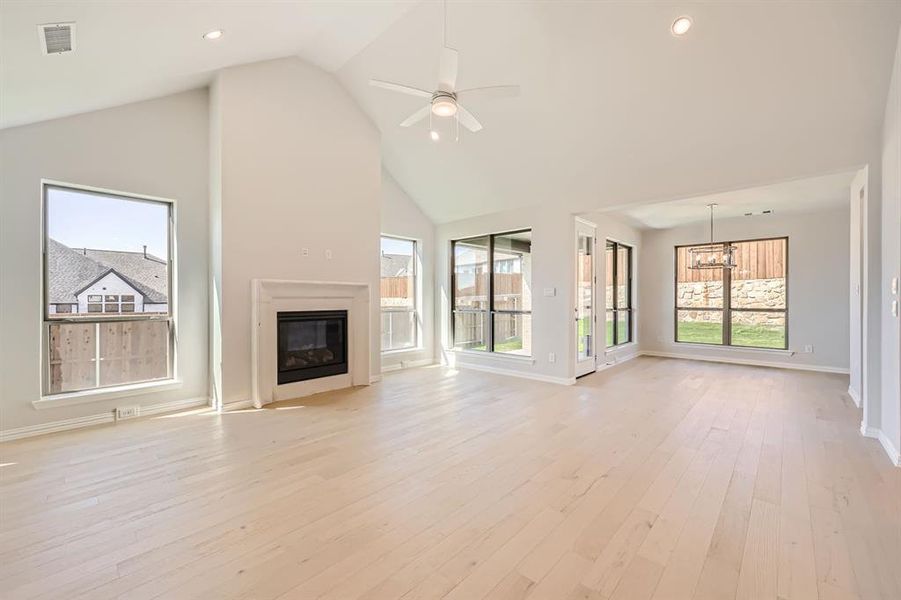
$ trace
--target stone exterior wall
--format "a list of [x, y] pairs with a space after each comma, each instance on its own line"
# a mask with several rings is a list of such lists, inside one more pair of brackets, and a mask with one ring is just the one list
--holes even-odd
[[[733, 281], [732, 294], [732, 307], [737, 308], [782, 308], [786, 306], [786, 293], [785, 280], [781, 278]], [[684, 282], [678, 284], [677, 299], [679, 307], [721, 307], [723, 299], [723, 284], [720, 280], [713, 282]], [[737, 323], [752, 325], [784, 326], [784, 315], [777, 313], [751, 313], [741, 314], [735, 313], [734, 317]], [[722, 313], [710, 311], [693, 311], [689, 310], [681, 313], [683, 320], [692, 321], [719, 322]]]

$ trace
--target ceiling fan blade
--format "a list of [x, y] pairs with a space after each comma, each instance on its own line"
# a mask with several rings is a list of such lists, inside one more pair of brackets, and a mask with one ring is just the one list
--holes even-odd
[[477, 132], [483, 128], [480, 122], [465, 108], [458, 103], [456, 115], [459, 122], [471, 132]]
[[408, 127], [424, 119], [428, 115], [431, 108], [429, 104], [420, 109], [415, 112], [402, 122], [400, 124], [401, 127]]
[[516, 97], [520, 95], [520, 85], [498, 85], [496, 86], [488, 86], [464, 89], [457, 92], [458, 96], [468, 98], [475, 96], [482, 98], [503, 98]]
[[452, 92], [455, 90], [458, 68], [458, 54], [456, 50], [445, 47], [442, 51], [439, 70], [439, 86], [442, 90]]
[[381, 88], [414, 96], [430, 98], [432, 97], [432, 92], [413, 87], [391, 82], [374, 79], [370, 79], [369, 83], [371, 86]]

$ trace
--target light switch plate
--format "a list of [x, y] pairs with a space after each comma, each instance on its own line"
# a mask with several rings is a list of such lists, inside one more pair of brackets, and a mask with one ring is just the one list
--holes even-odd
[[549, 288], [544, 288], [543, 293], [544, 297], [552, 297], [556, 296], [556, 288], [552, 287], [547, 287]]

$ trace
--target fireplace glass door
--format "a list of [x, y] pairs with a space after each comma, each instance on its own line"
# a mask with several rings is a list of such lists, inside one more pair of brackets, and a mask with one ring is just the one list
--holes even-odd
[[278, 351], [277, 363], [278, 371], [278, 385], [282, 384], [341, 374], [348, 373], [347, 348], [347, 311], [305, 311], [301, 312], [279, 312], [277, 337]]

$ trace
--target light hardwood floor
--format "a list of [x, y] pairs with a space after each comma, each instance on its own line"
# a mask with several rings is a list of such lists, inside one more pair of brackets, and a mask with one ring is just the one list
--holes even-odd
[[642, 357], [565, 387], [475, 372], [428, 368], [388, 375], [380, 385], [279, 404], [273, 409], [220, 414], [200, 411], [2, 444], [0, 536], [0, 591], [3, 598], [178, 599], [446, 599], [511, 598], [574, 600], [771, 598], [776, 599], [901, 599], [901, 469], [893, 468], [876, 442], [858, 436], [859, 415], [845, 392], [848, 380], [842, 376]]

